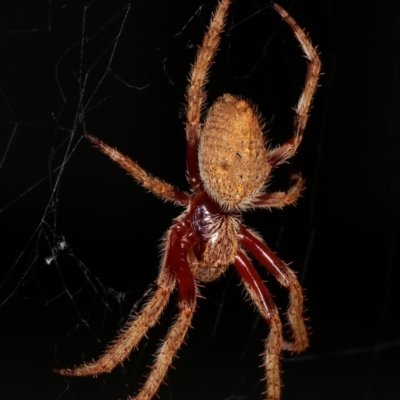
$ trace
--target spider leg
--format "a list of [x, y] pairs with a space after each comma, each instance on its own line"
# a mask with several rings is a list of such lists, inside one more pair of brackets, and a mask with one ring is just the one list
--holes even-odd
[[295, 154], [302, 139], [303, 133], [307, 123], [309, 111], [315, 91], [317, 87], [321, 68], [321, 62], [317, 51], [307, 34], [301, 29], [293, 18], [281, 7], [274, 2], [273, 7], [292, 29], [308, 61], [308, 67], [305, 85], [303, 91], [295, 108], [294, 132], [294, 136], [281, 146], [269, 151], [267, 155], [267, 161], [272, 166], [276, 166], [284, 162]]
[[[195, 299], [196, 291], [193, 278], [187, 264], [186, 258], [181, 255], [182, 251], [186, 251], [192, 244], [190, 240], [183, 241], [182, 236], [190, 230], [183, 222], [179, 222], [171, 228], [167, 239], [166, 254], [157, 283], [158, 287], [153, 297], [147, 304], [136, 318], [132, 317], [128, 322], [117, 338], [112, 342], [104, 353], [99, 359], [75, 368], [69, 369], [56, 369], [55, 372], [65, 376], [75, 376], [77, 377], [90, 375], [95, 376], [104, 373], [110, 373], [118, 364], [122, 364], [132, 351], [139, 343], [150, 327], [156, 323], [168, 302], [171, 294], [175, 287], [177, 279], [180, 296], [180, 305], [186, 307], [183, 312], [183, 316], [178, 319], [175, 330], [182, 330], [182, 321], [185, 321], [189, 312], [186, 308], [194, 309], [193, 298]], [[151, 374], [154, 375], [154, 368]]]
[[240, 228], [239, 239], [242, 245], [249, 250], [260, 263], [265, 266], [268, 270], [283, 286], [289, 290], [290, 296], [290, 304], [287, 314], [288, 320], [293, 332], [293, 342], [284, 342], [283, 349], [295, 352], [300, 352], [304, 350], [308, 347], [308, 336], [307, 329], [304, 323], [303, 312], [303, 296], [301, 287], [294, 272], [281, 260], [268, 247], [262, 240], [253, 233], [242, 226]]
[[[128, 400], [150, 400], [155, 395], [167, 372], [177, 351], [183, 342], [192, 320], [196, 304], [196, 285], [187, 260], [187, 254], [190, 248], [193, 247], [193, 237], [187, 234], [190, 228], [182, 220], [171, 228], [168, 239], [168, 246], [165, 259], [165, 269], [169, 269], [173, 270], [178, 283], [179, 301], [179, 314], [178, 318], [173, 325], [158, 352], [152, 369], [145, 383], [138, 394], [134, 397], [129, 397]], [[162, 273], [159, 279], [160, 284], [170, 285], [171, 277], [171, 273]]]
[[279, 400], [281, 388], [280, 375], [280, 356], [282, 344], [282, 329], [278, 311], [268, 290], [262, 281], [260, 277], [243, 251], [240, 249], [235, 257], [235, 266], [242, 278], [247, 290], [262, 316], [270, 326], [270, 332], [265, 345], [265, 360], [264, 362], [266, 370], [267, 390], [267, 400]]
[[85, 137], [97, 147], [105, 154], [127, 171], [129, 175], [133, 176], [141, 185], [156, 195], [164, 200], [171, 201], [179, 205], [187, 205], [189, 202], [191, 197], [188, 193], [180, 191], [173, 186], [161, 180], [150, 175], [144, 170], [137, 163], [108, 145], [96, 137], [85, 132]]
[[186, 127], [187, 149], [187, 161], [188, 179], [193, 191], [196, 193], [203, 189], [198, 166], [197, 149], [201, 131], [201, 113], [204, 107], [205, 100], [206, 96], [204, 86], [207, 82], [207, 77], [213, 58], [217, 52], [220, 41], [220, 36], [225, 26], [227, 12], [230, 4], [230, 0], [222, 0], [218, 5], [202, 44], [198, 50], [196, 60], [191, 70], [186, 97], [187, 103], [187, 118]]
[[253, 203], [254, 207], [267, 208], [275, 207], [280, 208], [290, 205], [295, 204], [305, 187], [304, 185], [305, 181], [301, 176], [301, 174], [296, 174], [291, 177], [294, 183], [287, 192], [276, 192], [263, 194], [258, 196]]
[[137, 346], [149, 328], [153, 326], [157, 321], [168, 302], [171, 293], [174, 288], [174, 284], [169, 287], [159, 287], [152, 298], [143, 309], [137, 318], [131, 317], [117, 337], [108, 347], [104, 353], [99, 359], [71, 369], [54, 369], [56, 373], [66, 376], [73, 376], [77, 377], [86, 376], [96, 376], [103, 373], [110, 373], [118, 364], [122, 364], [125, 359], [129, 356], [133, 348]]

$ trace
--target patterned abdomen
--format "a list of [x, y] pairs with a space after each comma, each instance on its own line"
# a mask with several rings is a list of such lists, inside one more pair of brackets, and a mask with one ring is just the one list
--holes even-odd
[[201, 177], [206, 190], [217, 202], [228, 210], [240, 209], [242, 205], [249, 205], [254, 197], [262, 188], [269, 174], [271, 168], [267, 161], [265, 143], [259, 117], [248, 101], [226, 94], [216, 100], [210, 109], [206, 119], [200, 140], [199, 153], [199, 164]]

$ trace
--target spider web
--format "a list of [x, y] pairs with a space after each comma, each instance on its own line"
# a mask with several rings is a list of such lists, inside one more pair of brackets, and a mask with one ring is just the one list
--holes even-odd
[[[2, 47], [0, 86], [0, 230], [1, 246], [0, 277], [1, 399], [122, 399], [135, 393], [148, 370], [154, 352], [176, 314], [175, 299], [135, 353], [109, 376], [81, 379], [58, 377], [51, 369], [83, 363], [99, 355], [132, 311], [138, 311], [151, 292], [158, 272], [160, 239], [180, 211], [148, 194], [81, 137], [86, 130], [130, 156], [151, 173], [186, 190], [184, 121], [186, 78], [216, 2], [141, 2], [53, 1], [26, 2], [19, 0], [0, 4]], [[245, 223], [256, 228], [281, 258], [291, 262], [307, 292], [312, 331], [310, 350], [304, 355], [283, 358], [284, 399], [399, 399], [400, 389], [397, 377], [400, 337], [398, 304], [394, 284], [399, 274], [399, 186], [394, 175], [397, 167], [395, 152], [399, 144], [398, 91], [399, 53], [399, 7], [391, 4], [376, 10], [347, 9], [347, 15], [331, 0], [285, 2], [280, 2], [309, 33], [321, 52], [325, 71], [300, 150], [292, 162], [276, 171], [270, 190], [286, 188], [290, 172], [301, 170], [307, 180], [307, 192], [296, 208], [246, 214]], [[244, 298], [237, 276], [231, 268], [225, 278], [204, 287], [190, 334], [160, 392], [161, 399], [261, 399], [264, 388], [260, 355], [268, 329]], [[264, 1], [237, 1], [232, 5], [228, 26], [208, 84], [208, 104], [225, 91], [252, 99], [264, 116], [271, 145], [281, 143], [291, 136], [294, 106], [304, 81], [305, 62], [291, 33]], [[265, 273], [264, 277], [282, 311], [286, 305], [286, 293]], [[373, 38], [369, 26], [382, 27]], [[339, 34], [339, 25], [346, 33], [346, 41]]]

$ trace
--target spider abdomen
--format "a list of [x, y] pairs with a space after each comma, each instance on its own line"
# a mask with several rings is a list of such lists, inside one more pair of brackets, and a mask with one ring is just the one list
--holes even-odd
[[200, 141], [199, 152], [199, 165], [202, 180], [208, 193], [220, 204], [228, 210], [237, 209], [243, 204], [249, 205], [253, 196], [260, 191], [263, 186], [271, 168], [267, 161], [267, 154], [260, 119], [253, 107], [245, 100], [225, 93], [214, 104], [210, 109], [206, 119]]

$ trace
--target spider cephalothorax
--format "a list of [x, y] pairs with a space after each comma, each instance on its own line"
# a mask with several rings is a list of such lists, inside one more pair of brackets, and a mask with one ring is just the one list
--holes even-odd
[[[271, 149], [266, 148], [260, 116], [247, 100], [227, 94], [217, 99], [206, 115], [204, 124], [201, 120], [201, 111], [205, 101], [204, 85], [213, 58], [217, 50], [231, 0], [221, 0], [212, 19], [192, 69], [187, 94], [187, 121], [186, 125], [188, 178], [193, 194], [183, 192], [164, 182], [147, 174], [138, 164], [93, 136], [86, 134], [87, 138], [155, 195], [185, 207], [185, 212], [176, 219], [166, 235], [164, 255], [155, 293], [139, 314], [131, 318], [116, 339], [99, 359], [75, 368], [56, 370], [61, 374], [69, 376], [96, 375], [111, 371], [125, 360], [150, 328], [157, 322], [176, 286], [179, 297], [179, 315], [161, 346], [151, 371], [144, 385], [136, 396], [135, 400], [150, 400], [155, 394], [185, 337], [194, 313], [198, 291], [196, 281], [206, 282], [216, 280], [232, 263], [239, 274], [251, 298], [263, 318], [271, 327], [265, 346], [264, 362], [266, 373], [268, 400], [279, 400], [281, 388], [279, 362], [281, 350], [301, 352], [309, 345], [303, 317], [303, 297], [301, 288], [294, 272], [269, 249], [262, 239], [242, 224], [240, 213], [250, 208], [279, 208], [295, 203], [302, 191], [303, 181], [300, 175], [293, 176], [294, 185], [286, 192], [266, 192], [265, 186], [271, 171], [294, 155], [301, 141], [311, 103], [318, 81], [321, 64], [317, 53], [306, 34], [278, 4], [271, 5], [292, 29], [308, 60], [306, 83], [295, 110], [294, 136], [281, 146]], [[279, 313], [268, 290], [247, 256], [246, 251], [256, 258], [289, 292], [290, 300], [287, 316], [293, 336], [291, 341], [284, 341]]]

